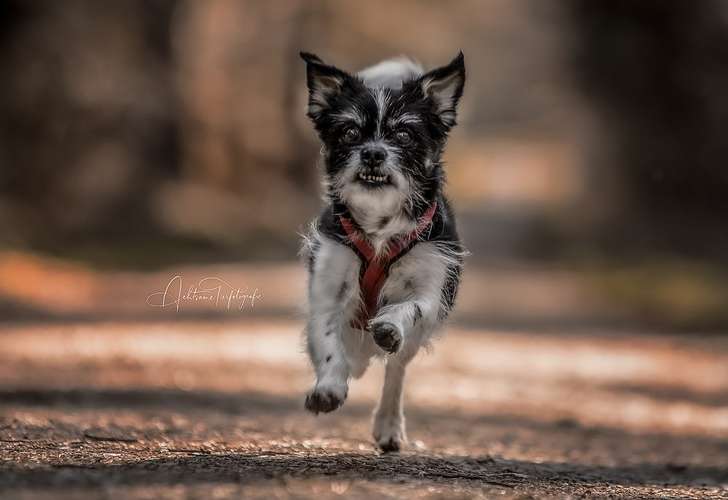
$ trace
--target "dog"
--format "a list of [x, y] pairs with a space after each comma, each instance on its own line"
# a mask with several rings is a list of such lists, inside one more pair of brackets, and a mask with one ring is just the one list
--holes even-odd
[[306, 397], [305, 408], [315, 414], [337, 410], [347, 398], [349, 379], [362, 377], [374, 356], [386, 358], [384, 386], [373, 420], [373, 437], [381, 452], [398, 452], [406, 441], [402, 394], [406, 367], [420, 349], [427, 346], [453, 307], [459, 284], [465, 251], [457, 232], [453, 211], [444, 193], [443, 151], [449, 133], [456, 123], [456, 109], [464, 89], [465, 67], [462, 51], [449, 64], [425, 73], [420, 65], [406, 58], [387, 60], [353, 75], [327, 63], [312, 53], [300, 52], [306, 66], [308, 93], [307, 114], [320, 138], [324, 180], [325, 207], [305, 235], [301, 253], [308, 269], [308, 319], [305, 331], [308, 353], [316, 374], [316, 384]]

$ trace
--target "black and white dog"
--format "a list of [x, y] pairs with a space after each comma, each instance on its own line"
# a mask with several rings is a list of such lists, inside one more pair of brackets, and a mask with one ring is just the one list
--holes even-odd
[[419, 65], [407, 59], [388, 60], [353, 75], [323, 62], [314, 54], [300, 53], [307, 64], [308, 114], [323, 144], [321, 152], [325, 171], [326, 206], [305, 237], [302, 252], [309, 269], [309, 317], [306, 330], [308, 351], [318, 377], [315, 386], [306, 398], [305, 407], [313, 413], [333, 411], [341, 406], [347, 397], [349, 377], [362, 377], [373, 356], [386, 356], [385, 379], [381, 399], [374, 415], [373, 436], [382, 451], [397, 451], [405, 440], [402, 393], [405, 368], [421, 347], [426, 346], [453, 306], [458, 287], [464, 251], [457, 234], [453, 214], [443, 192], [444, 177], [441, 157], [449, 131], [456, 123], [456, 107], [463, 91], [465, 70], [462, 52], [446, 66], [424, 73]]

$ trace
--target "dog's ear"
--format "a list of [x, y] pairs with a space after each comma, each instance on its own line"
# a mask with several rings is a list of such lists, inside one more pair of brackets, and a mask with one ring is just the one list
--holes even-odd
[[433, 70], [420, 77], [419, 82], [425, 97], [432, 100], [436, 112], [445, 126], [449, 128], [456, 124], [456, 108], [463, 91], [465, 79], [464, 53], [460, 52], [448, 65]]
[[305, 62], [310, 63], [315, 63], [322, 64], [323, 66], [324, 63], [318, 56], [312, 53], [301, 51], [300, 56]]
[[309, 91], [308, 112], [308, 116], [315, 121], [321, 116], [321, 114], [330, 108], [332, 99], [340, 93], [347, 85], [351, 85], [354, 80], [352, 76], [336, 67], [325, 64], [319, 57], [313, 54], [301, 51], [300, 56], [306, 62], [307, 68], [307, 83]]

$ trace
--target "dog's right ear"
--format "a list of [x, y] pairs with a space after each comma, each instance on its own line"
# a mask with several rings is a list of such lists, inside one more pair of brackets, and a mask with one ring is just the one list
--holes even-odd
[[325, 64], [319, 57], [313, 54], [305, 52], [300, 52], [300, 56], [307, 63], [307, 83], [309, 91], [308, 112], [308, 116], [315, 121], [320, 117], [322, 113], [331, 108], [331, 102], [342, 90], [347, 85], [352, 84], [354, 80], [352, 76], [336, 67]]

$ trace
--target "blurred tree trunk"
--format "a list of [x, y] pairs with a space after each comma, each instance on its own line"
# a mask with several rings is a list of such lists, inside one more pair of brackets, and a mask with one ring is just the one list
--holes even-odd
[[158, 178], [176, 174], [179, 152], [177, 121], [174, 115], [174, 87], [169, 75], [172, 62], [169, 25], [175, 6], [174, 0], [133, 0], [117, 3], [77, 1], [60, 2], [7, 0], [0, 6], [0, 121], [0, 213], [0, 238], [17, 242], [75, 241], [81, 235], [134, 232], [144, 229], [145, 203]]
[[581, 88], [594, 105], [606, 135], [592, 156], [600, 160], [596, 170], [615, 180], [614, 189], [608, 196], [620, 203], [613, 208], [600, 240], [612, 242], [612, 251], [622, 247], [625, 241], [698, 256], [725, 257], [728, 253], [728, 232], [724, 229], [728, 210], [728, 141], [725, 134], [728, 114], [728, 2], [712, 0], [694, 2], [661, 0], [590, 2], [574, 0], [570, 5], [576, 32], [574, 65]]

